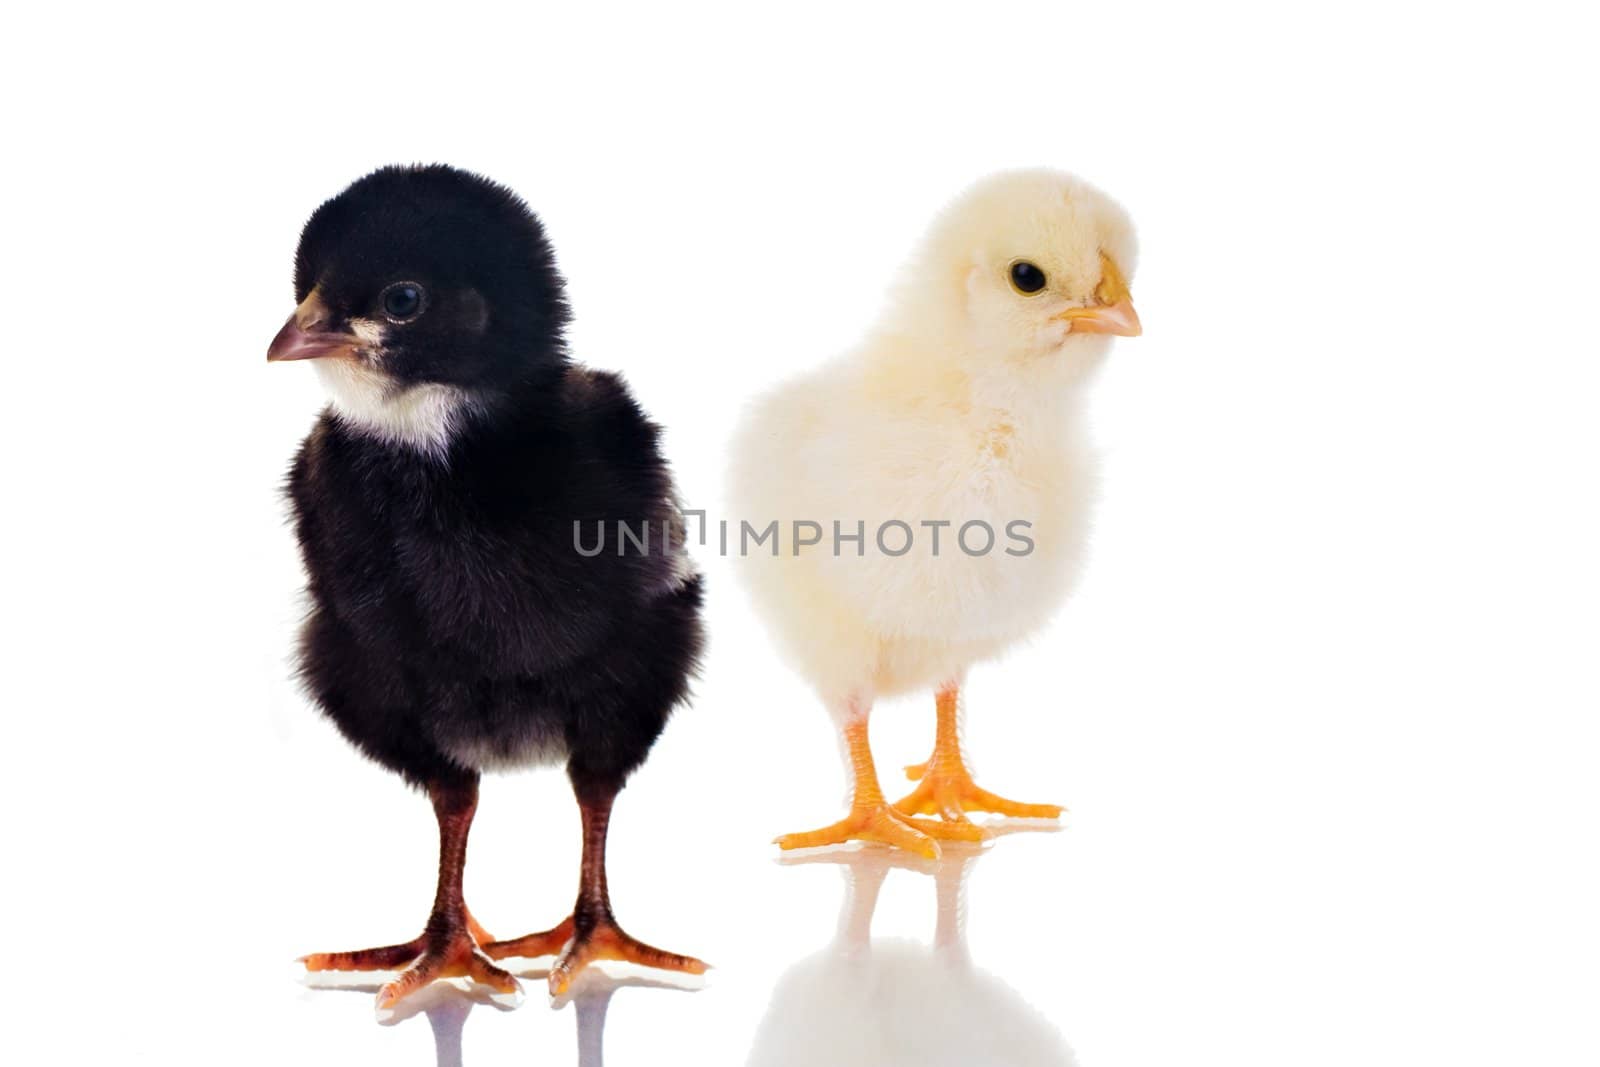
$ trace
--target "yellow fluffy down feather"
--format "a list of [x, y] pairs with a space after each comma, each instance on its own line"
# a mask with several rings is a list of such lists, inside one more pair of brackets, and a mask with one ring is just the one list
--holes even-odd
[[[732, 445], [730, 548], [755, 604], [791, 661], [839, 718], [870, 706], [874, 698], [958, 681], [971, 664], [996, 655], [1042, 626], [1059, 606], [1079, 568], [1095, 473], [1081, 429], [1081, 392], [1106, 354], [1110, 338], [1080, 317], [1125, 294], [1135, 263], [1134, 233], [1126, 213], [1102, 192], [1065, 173], [1035, 170], [996, 174], [971, 187], [943, 212], [902, 272], [876, 325], [856, 348], [764, 396], [747, 413]], [[1013, 282], [1017, 263], [1034, 264], [1047, 281], [1037, 292], [1025, 293]], [[760, 533], [777, 521], [776, 541], [740, 545], [739, 522]], [[1134, 317], [1111, 332], [1136, 333]]]

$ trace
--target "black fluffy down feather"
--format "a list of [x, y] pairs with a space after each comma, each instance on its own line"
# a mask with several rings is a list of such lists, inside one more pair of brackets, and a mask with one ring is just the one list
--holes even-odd
[[[309, 692], [346, 737], [369, 757], [418, 784], [460, 782], [499, 765], [565, 760], [578, 790], [615, 791], [645, 757], [687, 689], [701, 648], [701, 580], [686, 565], [670, 474], [658, 447], [658, 433], [617, 376], [576, 367], [567, 358], [561, 333], [568, 316], [560, 278], [538, 220], [511, 192], [449, 167], [379, 170], [318, 210], [306, 227], [296, 264], [297, 298], [315, 289], [337, 315], [361, 315], [383, 287], [400, 278], [423, 281], [439, 305], [398, 336], [382, 367], [401, 388], [431, 381], [458, 386], [475, 402], [443, 453], [430, 455], [370, 434], [332, 409], [324, 412], [295, 458], [287, 488], [309, 578], [311, 606], [300, 644], [300, 670]], [[650, 550], [581, 555], [574, 545], [575, 522], [591, 545], [599, 522], [614, 532], [619, 519], [635, 530], [651, 527]], [[671, 551], [662, 550], [663, 527], [680, 531]], [[476, 308], [467, 325], [451, 309]]]

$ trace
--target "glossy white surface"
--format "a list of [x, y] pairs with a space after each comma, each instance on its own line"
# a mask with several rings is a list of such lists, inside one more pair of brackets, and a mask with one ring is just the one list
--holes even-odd
[[[1600, 597], [1595, 249], [1600, 246], [1590, 102], [1600, 97], [1586, 31], [1568, 4], [1473, 10], [1417, 4], [864, 5], [570, 10], [282, 4], [260, 7], [26, 8], [7, 16], [4, 287], [6, 512], [4, 771], [7, 1063], [570, 1064], [591, 1040], [609, 1065], [911, 1064], [1591, 1066], [1600, 1060], [1596, 609]], [[543, 214], [571, 282], [580, 357], [625, 372], [666, 433], [688, 504], [717, 514], [726, 439], [743, 398], [857, 338], [907, 245], [949, 194], [989, 169], [1039, 163], [1076, 169], [1122, 199], [1140, 227], [1144, 254], [1133, 289], [1145, 336], [1119, 343], [1093, 401], [1105, 486], [1082, 590], [1034, 645], [972, 675], [968, 739], [983, 785], [1071, 809], [1060, 832], [1008, 834], [969, 866], [963, 935], [939, 937], [939, 874], [888, 870], [868, 937], [848, 923], [841, 863], [780, 864], [769, 839], [837, 817], [843, 781], [827, 717], [782, 665], [709, 547], [711, 652], [697, 702], [675, 721], [616, 809], [610, 881], [630, 932], [717, 965], [700, 992], [627, 985], [552, 1008], [535, 979], [513, 1013], [440, 992], [389, 1027], [373, 1021], [371, 993], [306, 989], [291, 973], [295, 955], [409, 939], [431, 901], [435, 834], [427, 804], [350, 751], [290, 685], [286, 663], [302, 579], [276, 487], [322, 396], [309, 368], [264, 365], [265, 346], [290, 310], [293, 241], [312, 207], [369, 167], [406, 159], [448, 159], [511, 183]], [[472, 907], [502, 937], [551, 925], [577, 888], [578, 816], [561, 776], [548, 773], [487, 783], [466, 875]], [[885, 783], [931, 746], [929, 698], [881, 708], [872, 731]], [[877, 856], [845, 864], [863, 901]]]

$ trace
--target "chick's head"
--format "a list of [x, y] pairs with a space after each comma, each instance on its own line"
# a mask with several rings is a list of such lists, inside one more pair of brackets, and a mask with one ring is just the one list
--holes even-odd
[[562, 360], [562, 334], [569, 317], [560, 274], [539, 220], [513, 192], [482, 177], [444, 165], [386, 167], [360, 179], [316, 210], [302, 232], [295, 262], [296, 310], [270, 347], [268, 360], [314, 359], [398, 391], [412, 385], [435, 384], [470, 390], [514, 383], [536, 366]]
[[945, 337], [965, 337], [964, 353], [980, 363], [1059, 356], [1077, 348], [1102, 350], [1105, 335], [1137, 336], [1142, 330], [1129, 290], [1136, 252], [1133, 229], [1126, 212], [1103, 192], [1070, 175], [1045, 169], [1001, 173], [979, 182], [950, 205], [936, 223], [901, 284], [898, 312], [934, 325]]

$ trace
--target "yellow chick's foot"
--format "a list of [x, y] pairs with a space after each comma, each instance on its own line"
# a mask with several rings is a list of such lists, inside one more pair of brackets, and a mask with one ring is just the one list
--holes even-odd
[[889, 806], [880, 789], [870, 752], [865, 717], [845, 723], [842, 731], [854, 777], [854, 789], [850, 813], [837, 823], [814, 831], [784, 835], [774, 840], [782, 850], [828, 846], [854, 840], [882, 843], [936, 860], [942, 853], [935, 839], [977, 842], [988, 838], [987, 832], [969, 821], [945, 823], [913, 819]]
[[552, 996], [561, 996], [568, 991], [573, 980], [592, 962], [599, 960], [621, 961], [646, 967], [695, 975], [705, 974], [709, 966], [699, 959], [665, 951], [639, 941], [621, 929], [608, 910], [598, 918], [577, 922], [571, 918], [563, 925], [575, 931], [548, 975], [549, 989]]
[[785, 850], [819, 847], [857, 841], [882, 843], [936, 860], [942, 854], [935, 838], [948, 840], [981, 841], [988, 837], [983, 829], [971, 823], [943, 823], [912, 819], [881, 802], [876, 804], [858, 806], [845, 818], [829, 826], [808, 832], [785, 834], [774, 841]]
[[894, 808], [903, 815], [939, 815], [953, 825], [970, 825], [965, 812], [978, 811], [1019, 818], [1058, 819], [1065, 809], [1057, 805], [1016, 802], [986, 791], [974, 784], [961, 752], [959, 694], [958, 685], [951, 683], [941, 688], [936, 696], [937, 730], [934, 754], [924, 763], [907, 766], [905, 772], [908, 778], [919, 783], [913, 792], [895, 804]]
[[964, 813], [972, 811], [984, 812], [1019, 818], [1056, 819], [1066, 810], [1059, 805], [1023, 803], [999, 796], [975, 785], [965, 767], [959, 766], [952, 769], [938, 768], [924, 774], [918, 786], [907, 796], [893, 805], [896, 811], [905, 815], [938, 815], [949, 821], [947, 825], [972, 825]]

